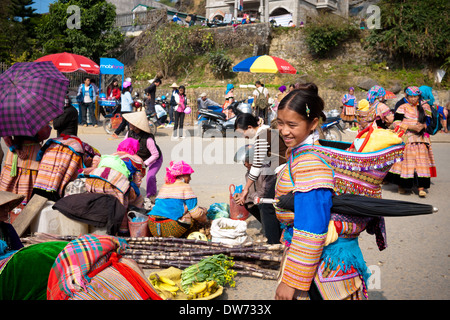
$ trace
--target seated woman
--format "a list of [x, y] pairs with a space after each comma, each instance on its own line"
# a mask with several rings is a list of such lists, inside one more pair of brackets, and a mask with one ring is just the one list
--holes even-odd
[[[118, 199], [122, 205], [127, 209], [130, 204], [141, 208], [143, 205], [143, 196], [140, 191], [139, 188], [143, 175], [143, 160], [135, 154], [139, 148], [137, 139], [127, 138], [119, 144], [117, 152], [112, 155], [103, 155], [96, 166], [85, 169], [83, 174], [79, 175], [80, 178], [86, 178], [85, 185], [87, 192], [108, 194], [112, 195]], [[120, 233], [128, 233], [128, 221], [126, 215], [120, 229]]]
[[169, 166], [166, 171], [165, 183], [160, 190], [155, 202], [155, 205], [149, 213], [149, 229], [153, 236], [166, 237], [180, 237], [192, 228], [195, 220], [203, 224], [207, 221], [206, 213], [208, 209], [198, 206], [197, 198], [189, 184], [191, 179], [191, 175], [194, 171], [191, 166], [183, 161], [171, 161]]
[[25, 195], [19, 195], [9, 192], [4, 191], [0, 191], [0, 271], [2, 266], [9, 258], [12, 254], [18, 250], [23, 247], [23, 245], [17, 233], [14, 228], [11, 224], [6, 222], [9, 220], [9, 212], [21, 204], [22, 201], [25, 197]]
[[137, 263], [131, 259], [122, 258], [122, 254], [129, 247], [123, 239], [110, 236], [100, 236], [88, 234], [74, 240], [67, 244], [61, 251], [54, 261], [53, 266], [48, 274], [47, 299], [52, 300], [162, 300], [152, 287]]
[[118, 156], [126, 165], [130, 173], [129, 179], [131, 188], [128, 197], [128, 204], [138, 207], [143, 207], [144, 200], [144, 196], [139, 189], [141, 185], [143, 179], [145, 175], [145, 168], [144, 161], [137, 154], [140, 148], [139, 141], [135, 139], [131, 138], [127, 138], [118, 145], [117, 151], [112, 155]]
[[0, 191], [0, 300], [45, 300], [48, 275], [57, 255], [65, 246], [66, 242], [53, 241], [31, 245], [24, 247], [19, 236], [12, 225], [6, 222], [10, 211], [20, 205], [26, 195], [18, 195], [10, 192]]
[[48, 140], [40, 150], [37, 156], [39, 163], [39, 170], [33, 188], [33, 194], [38, 194], [52, 201], [57, 201], [63, 196], [66, 185], [71, 181], [76, 179], [79, 170], [83, 168], [84, 148], [83, 143], [78, 137], [74, 136], [63, 135], [60, 137]]
[[[3, 139], [8, 150], [0, 176], [0, 190], [14, 193], [25, 196], [19, 208], [22, 209], [32, 197], [33, 186], [37, 176], [40, 162], [35, 159], [42, 145], [42, 142], [50, 137], [51, 127], [47, 124], [41, 128], [35, 136], [5, 136]], [[13, 222], [16, 216], [11, 216], [11, 222]]]

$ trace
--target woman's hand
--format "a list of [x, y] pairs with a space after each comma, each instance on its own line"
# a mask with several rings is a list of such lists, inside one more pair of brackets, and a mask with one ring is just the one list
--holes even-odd
[[275, 300], [293, 300], [296, 289], [282, 282], [278, 285], [275, 296]]
[[16, 150], [17, 153], [19, 158], [22, 160], [26, 160], [28, 157], [28, 155], [26, 151], [20, 149]]
[[244, 205], [246, 198], [248, 194], [248, 189], [243, 188], [242, 194], [241, 192], [236, 199], [235, 198], [237, 204], [240, 205]]
[[410, 125], [409, 124], [408, 129], [414, 131], [418, 133], [422, 131], [425, 127], [426, 129], [426, 125], [421, 123], [418, 123], [414, 125]]

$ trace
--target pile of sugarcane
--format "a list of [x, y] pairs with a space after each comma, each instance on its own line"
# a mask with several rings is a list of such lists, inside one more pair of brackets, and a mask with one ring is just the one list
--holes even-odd
[[238, 274], [262, 278], [263, 279], [276, 279], [278, 270], [282, 256], [282, 245], [271, 245], [260, 243], [246, 243], [238, 246], [194, 239], [176, 238], [146, 237], [140, 238], [125, 238], [130, 248], [125, 252], [124, 257], [133, 259], [144, 268], [166, 268], [171, 266], [183, 269], [192, 265], [211, 255], [221, 254], [221, 253], [233, 258], [234, 264], [233, 268]]
[[[135, 260], [143, 269], [153, 269], [173, 267], [183, 269], [197, 263], [208, 256], [219, 254], [221, 253], [233, 258], [234, 264], [233, 268], [238, 274], [272, 280], [276, 279], [282, 256], [283, 247], [281, 244], [273, 245], [255, 242], [238, 245], [232, 245], [195, 239], [177, 238], [147, 237], [124, 237], [123, 239], [127, 241], [129, 247], [123, 255], [124, 258], [129, 258]], [[62, 236], [43, 233], [35, 233], [33, 237], [23, 238], [21, 239], [24, 244], [30, 244], [51, 241], [70, 241], [76, 239], [76, 236]]]

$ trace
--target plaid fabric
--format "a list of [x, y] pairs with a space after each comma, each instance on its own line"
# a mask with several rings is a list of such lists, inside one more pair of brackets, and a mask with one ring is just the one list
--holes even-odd
[[72, 296], [77, 292], [82, 291], [86, 291], [89, 286], [90, 279], [87, 275], [93, 267], [101, 258], [114, 252], [121, 254], [128, 248], [128, 244], [123, 239], [110, 236], [99, 236], [88, 234], [74, 240], [70, 242], [58, 256], [50, 272], [47, 290], [47, 300], [65, 300]]
[[386, 93], [385, 89], [378, 85], [374, 85], [368, 92], [367, 95], [367, 99], [371, 105], [375, 100], [376, 98], [385, 96], [386, 94]]
[[16, 63], [4, 73], [0, 75], [0, 120], [0, 136], [34, 136], [41, 129], [43, 124], [47, 123], [52, 120], [57, 116], [63, 113], [64, 100], [66, 91], [69, 85], [69, 80], [56, 68], [52, 62], [25, 62], [23, 63]]
[[406, 94], [409, 96], [416, 96], [421, 95], [421, 92], [419, 88], [415, 86], [411, 86], [406, 89]]

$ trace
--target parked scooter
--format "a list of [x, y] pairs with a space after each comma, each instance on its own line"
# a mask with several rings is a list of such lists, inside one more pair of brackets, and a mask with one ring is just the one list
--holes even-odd
[[327, 113], [327, 117], [326, 122], [322, 124], [321, 128], [324, 135], [324, 139], [326, 140], [337, 141], [342, 141], [342, 133], [344, 133], [343, 126], [342, 128], [341, 121], [342, 121], [337, 110], [331, 110], [331, 111]]
[[140, 96], [138, 92], [135, 92], [134, 101], [134, 105], [135, 111], [142, 111], [144, 108], [143, 102], [140, 98]]
[[227, 108], [233, 111], [234, 116], [227, 120], [226, 115], [222, 112], [216, 112], [209, 109], [201, 109], [199, 112], [201, 123], [201, 135], [202, 137], [207, 130], [215, 130], [221, 132], [224, 137], [227, 130], [234, 130], [234, 126], [236, 118], [239, 114], [246, 113], [252, 113], [251, 104], [245, 103], [245, 99], [240, 101], [236, 101], [230, 104]]
[[107, 99], [105, 94], [103, 93], [99, 95], [98, 104], [100, 108], [102, 108], [101, 114], [104, 116], [103, 127], [107, 134], [112, 134], [115, 130], [121, 123], [120, 108], [121, 106], [118, 100], [112, 99]]

